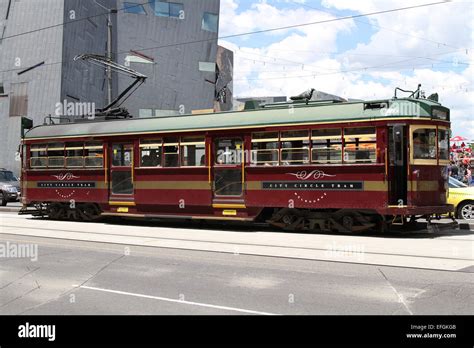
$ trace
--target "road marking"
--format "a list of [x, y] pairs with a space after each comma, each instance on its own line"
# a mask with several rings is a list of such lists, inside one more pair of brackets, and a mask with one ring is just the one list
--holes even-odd
[[409, 305], [405, 302], [403, 294], [400, 294], [396, 289], [391, 283], [381, 269], [377, 267], [377, 268], [382, 275], [385, 279], [387, 283], [391, 288], [397, 296], [399, 300], [398, 302], [403, 304], [403, 305], [407, 311], [410, 315], [413, 315], [413, 313], [408, 306]]
[[136, 297], [145, 298], [163, 301], [175, 303], [185, 304], [203, 307], [218, 309], [233, 311], [252, 314], [265, 315], [279, 315], [274, 313], [263, 312], [232, 307], [222, 306], [203, 303], [180, 300], [170, 298], [154, 296], [142, 294], [120, 291], [116, 290], [93, 287], [85, 286], [79, 286], [79, 288], [83, 288], [85, 289], [105, 292], [131, 296]]

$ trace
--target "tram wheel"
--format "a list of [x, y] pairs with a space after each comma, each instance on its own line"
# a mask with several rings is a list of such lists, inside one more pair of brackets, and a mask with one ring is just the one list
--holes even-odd
[[354, 224], [354, 219], [353, 217], [349, 215], [344, 215], [342, 219], [342, 226], [349, 231], [352, 232]]
[[48, 206], [48, 217], [55, 220], [62, 219], [64, 216], [64, 207], [59, 203], [53, 203]]
[[93, 221], [100, 217], [100, 212], [98, 208], [95, 204], [87, 203], [88, 204], [84, 204], [79, 207], [80, 213], [81, 214], [84, 221]]
[[287, 214], [282, 217], [282, 222], [287, 225], [291, 225], [292, 223], [295, 219], [295, 215]]

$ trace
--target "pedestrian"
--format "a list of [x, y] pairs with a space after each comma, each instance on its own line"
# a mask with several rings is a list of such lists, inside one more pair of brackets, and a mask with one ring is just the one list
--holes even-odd
[[468, 184], [468, 167], [465, 165], [463, 165], [462, 181], [466, 184]]
[[459, 173], [459, 169], [455, 162], [453, 161], [451, 162], [450, 171], [450, 176], [456, 178], [457, 180]]
[[466, 180], [466, 184], [469, 186], [471, 185], [472, 181], [472, 171], [470, 166], [468, 165], [466, 169], [465, 180]]

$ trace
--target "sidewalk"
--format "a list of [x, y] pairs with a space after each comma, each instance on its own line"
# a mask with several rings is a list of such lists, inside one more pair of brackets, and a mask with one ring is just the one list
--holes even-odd
[[0, 206], [0, 212], [18, 212], [22, 206], [22, 204], [18, 202], [13, 202], [11, 203], [7, 203], [7, 206]]

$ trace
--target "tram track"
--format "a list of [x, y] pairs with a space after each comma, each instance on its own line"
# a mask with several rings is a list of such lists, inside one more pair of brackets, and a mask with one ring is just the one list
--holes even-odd
[[[461, 274], [472, 274], [473, 271], [454, 270], [434, 268], [423, 268], [406, 266], [402, 266], [381, 264], [365, 263], [345, 261], [339, 261], [323, 259], [298, 259], [302, 261], [314, 261], [334, 263], [358, 265], [366, 266], [383, 267], [399, 269], [407, 269], [450, 273]], [[37, 244], [42, 244], [52, 246], [61, 246], [71, 248], [71, 244], [62, 244], [55, 242], [47, 243], [43, 239], [53, 240], [57, 241], [58, 240], [74, 242], [79, 242], [89, 244], [104, 244], [112, 246], [119, 246], [123, 244], [108, 242], [86, 241], [78, 239], [71, 239], [51, 237], [35, 236], [30, 236], [42, 240]], [[93, 247], [81, 245], [79, 249], [90, 249], [104, 251], [117, 252], [117, 249], [104, 247]], [[281, 257], [266, 255], [262, 255], [244, 254], [244, 255], [257, 257], [260, 256], [268, 258], [284, 259], [299, 260], [291, 257]], [[17, 237], [20, 236], [16, 234], [0, 233], [0, 241], [4, 237]], [[139, 245], [135, 245], [131, 244], [131, 246], [147, 249], [158, 248], [153, 246]], [[192, 250], [190, 251], [203, 252], [211, 252], [219, 254], [227, 254], [229, 253], [204, 250]], [[149, 256], [156, 256], [156, 253], [146, 252], [142, 250], [137, 253]], [[164, 249], [179, 250], [185, 251], [190, 249], [180, 248], [173, 248], [163, 247]], [[15, 239], [15, 241], [26, 243], [32, 240], [19, 240]], [[31, 237], [28, 235], [22, 235], [22, 237]], [[315, 273], [305, 270], [306, 273]], [[40, 255], [43, 256], [48, 256], [51, 254]]]
[[[306, 234], [299, 238], [292, 233], [287, 236], [293, 238], [290, 245], [283, 245], [281, 237], [286, 234], [281, 234], [275, 243], [262, 243], [257, 240], [250, 243], [234, 239], [243, 237], [235, 235], [228, 240], [222, 240], [222, 236], [228, 237], [228, 231], [222, 231], [221, 240], [213, 240], [207, 236], [192, 238], [188, 236], [153, 236], [145, 234], [129, 234], [118, 231], [113, 233], [104, 231], [99, 232], [71, 229], [65, 229], [63, 225], [55, 228], [36, 226], [24, 226], [19, 224], [3, 223], [0, 227], [3, 227], [2, 235], [18, 235], [34, 237], [121, 245], [188, 250], [229, 253], [275, 257], [361, 264], [454, 271], [459, 272], [473, 264], [473, 259], [469, 257], [469, 245], [465, 245], [473, 240], [459, 239], [427, 240], [428, 244], [423, 246], [423, 239], [416, 248], [399, 240], [396, 248], [392, 245], [389, 250], [400, 250], [400, 252], [382, 252], [374, 249], [380, 249], [380, 237], [377, 241], [365, 240], [357, 241], [357, 236], [321, 235], [322, 239], [318, 239], [319, 235], [309, 235], [315, 237], [313, 241], [309, 240]], [[364, 247], [360, 250], [345, 250], [344, 246], [357, 243]], [[449, 247], [431, 249], [428, 245], [440, 245], [441, 241], [452, 243]], [[201, 228], [196, 233], [202, 232], [206, 233], [221, 232], [216, 230], [205, 230]], [[430, 250], [431, 255], [416, 253], [417, 248], [422, 252]], [[257, 235], [257, 239], [270, 238], [270, 236]], [[325, 245], [308, 246], [308, 242]], [[185, 233], [194, 231], [188, 227]], [[328, 238], [336, 238], [332, 244]], [[449, 255], [451, 249], [457, 251]], [[163, 233], [170, 233], [170, 231], [159, 231]], [[388, 243], [393, 240], [387, 239]]]
[[[135, 220], [125, 220], [129, 222], [134, 221], [129, 225], [131, 226], [165, 228], [202, 229], [203, 231], [205, 227], [214, 232], [216, 227], [219, 227], [219, 231], [226, 232], [241, 232], [256, 233], [265, 232], [292, 235], [300, 234], [308, 236], [313, 235], [336, 236], [361, 237], [386, 238], [405, 238], [420, 239], [423, 237], [435, 241], [441, 241], [447, 239], [454, 241], [463, 241], [474, 242], [474, 237], [469, 239], [463, 238], [451, 238], [459, 236], [456, 233], [444, 231], [439, 233], [431, 233], [422, 227], [417, 230], [402, 231], [396, 230], [382, 234], [374, 232], [355, 233], [323, 232], [319, 233], [315, 232], [297, 232], [283, 231], [274, 227], [267, 223], [260, 223], [254, 222], [250, 225], [243, 225], [235, 223], [231, 226], [227, 225], [217, 225], [215, 222], [204, 225], [194, 225], [178, 220], [172, 222], [159, 220], [161, 224], [153, 224], [149, 221]], [[19, 218], [15, 215], [11, 215], [1, 214], [1, 218], [15, 219]], [[43, 221], [49, 221], [42, 218], [35, 217], [28, 219]], [[119, 225], [112, 222], [105, 222], [108, 226]], [[94, 222], [79, 222], [84, 224], [99, 223], [105, 223], [103, 222]], [[63, 230], [69, 232], [78, 232], [82, 233], [84, 231], [70, 230]], [[69, 223], [75, 221], [63, 220], [59, 222]], [[125, 224], [120, 224], [121, 227]], [[474, 236], [474, 232], [471, 234]]]
[[[12, 226], [10, 225], [2, 225], [2, 227], [7, 227], [11, 228], [36, 230], [69, 232], [93, 235], [104, 235], [128, 237], [146, 238], [152, 240], [167, 240], [189, 242], [200, 242], [218, 244], [244, 245], [247, 246], [270, 247], [277, 247], [287, 249], [298, 249], [320, 251], [326, 251], [331, 250], [326, 248], [314, 248], [295, 246], [288, 246], [280, 245], [234, 242], [215, 241], [211, 240], [195, 239], [160, 237], [153, 237], [141, 235], [133, 235], [114, 233], [107, 233], [103, 232], [99, 233], [91, 232], [68, 230], [63, 230], [40, 228]], [[472, 261], [472, 259], [458, 258], [441, 257], [425, 255], [400, 254], [390, 253], [368, 252], [364, 250], [364, 253], [374, 255], [397, 256], [401, 256], [421, 258], [443, 259], [450, 260]], [[68, 237], [63, 239], [69, 239]]]

